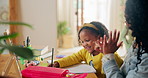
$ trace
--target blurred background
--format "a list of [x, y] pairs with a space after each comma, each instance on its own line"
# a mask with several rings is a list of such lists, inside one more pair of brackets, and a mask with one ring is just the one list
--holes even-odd
[[82, 47], [82, 46], [78, 44], [78, 38], [77, 34], [81, 25], [82, 26], [83, 23], [88, 23], [92, 21], [97, 21], [101, 22], [107, 27], [109, 31], [116, 29], [120, 31], [121, 32], [120, 41], [122, 40], [124, 42], [120, 49], [118, 51], [119, 55], [124, 58], [125, 55], [133, 39], [130, 34], [132, 32], [126, 28], [125, 23], [124, 15], [125, 1], [127, 0], [0, 0], [0, 21], [18, 21], [27, 23], [33, 26], [33, 30], [26, 27], [18, 26], [5, 26], [1, 25], [0, 30], [0, 36], [1, 34], [2, 36], [5, 31], [12, 33], [17, 32], [19, 32], [19, 36], [16, 38], [12, 40], [14, 44], [19, 45], [23, 45], [23, 41], [26, 41], [26, 39], [29, 35], [31, 47], [37, 49], [42, 49], [46, 47], [50, 53], [51, 49], [51, 48], [55, 48], [55, 55], [62, 55], [62, 57], [67, 56], [78, 51], [83, 48]]

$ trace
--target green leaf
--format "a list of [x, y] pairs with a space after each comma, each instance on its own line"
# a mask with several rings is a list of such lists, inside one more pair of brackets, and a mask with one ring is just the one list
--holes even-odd
[[32, 59], [34, 57], [33, 52], [31, 49], [17, 46], [5, 46], [9, 51], [14, 53], [19, 56], [25, 59]]
[[57, 31], [58, 35], [57, 33], [59, 39], [60, 36], [62, 36], [66, 34], [70, 31], [70, 27], [67, 26], [67, 22], [65, 21], [61, 21], [63, 22], [59, 22], [57, 26]]
[[22, 25], [26, 26], [30, 28], [31, 28], [33, 27], [29, 24], [21, 22], [0, 22], [0, 24], [5, 24], [12, 25], [16, 25], [21, 26]]
[[17, 34], [19, 33], [13, 33], [13, 34], [2, 36], [0, 36], [0, 40], [3, 39], [14, 38], [19, 35]]
[[4, 52], [3, 51], [6, 49], [4, 48], [2, 48], [1, 50], [0, 48], [0, 54]]

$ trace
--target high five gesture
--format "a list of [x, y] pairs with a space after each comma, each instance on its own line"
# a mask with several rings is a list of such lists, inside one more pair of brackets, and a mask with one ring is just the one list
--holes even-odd
[[96, 44], [100, 46], [101, 47], [100, 50], [101, 50], [103, 54], [107, 54], [116, 52], [116, 51], [122, 44], [122, 40], [121, 42], [117, 42], [119, 41], [120, 32], [116, 30], [112, 33], [112, 31], [110, 32], [108, 40], [105, 34], [103, 38], [101, 36], [99, 40], [97, 40]]

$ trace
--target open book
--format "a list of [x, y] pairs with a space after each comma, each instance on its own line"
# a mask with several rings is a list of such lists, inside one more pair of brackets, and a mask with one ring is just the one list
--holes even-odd
[[96, 71], [92, 66], [85, 64], [75, 64], [77, 65], [73, 65], [68, 67], [66, 67], [62, 69], [67, 69], [72, 73], [96, 73]]

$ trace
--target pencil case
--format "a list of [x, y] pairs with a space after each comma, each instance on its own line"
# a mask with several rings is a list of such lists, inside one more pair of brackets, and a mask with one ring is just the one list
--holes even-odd
[[56, 68], [52, 67], [48, 67], [36, 66], [30, 66], [25, 69], [21, 71], [22, 75], [23, 78], [63, 78], [67, 76], [65, 75], [69, 73], [69, 71], [65, 69]]

